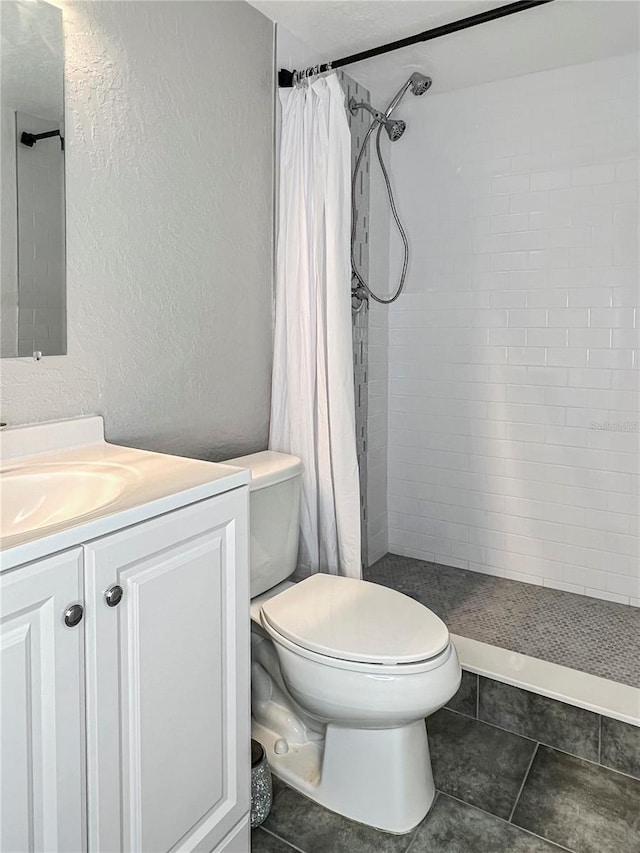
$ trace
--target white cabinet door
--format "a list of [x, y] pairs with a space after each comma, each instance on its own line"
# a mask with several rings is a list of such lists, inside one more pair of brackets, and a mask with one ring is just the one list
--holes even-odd
[[82, 671], [83, 622], [69, 628], [64, 622], [64, 613], [69, 605], [79, 603], [82, 597], [82, 551], [78, 548], [6, 573], [0, 579], [0, 687], [1, 693], [0, 850], [15, 853], [19, 851], [62, 851], [72, 853], [86, 849], [84, 818], [83, 682]]
[[[211, 851], [249, 810], [249, 722], [250, 716], [249, 679], [248, 488], [241, 488], [113, 534], [85, 546], [86, 619], [89, 850], [98, 853], [163, 853], [171, 851]], [[115, 607], [108, 606], [104, 594], [116, 584], [123, 589], [122, 599]]]

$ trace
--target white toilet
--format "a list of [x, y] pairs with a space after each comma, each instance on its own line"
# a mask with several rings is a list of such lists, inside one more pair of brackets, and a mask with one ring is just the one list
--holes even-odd
[[302, 463], [297, 458], [271, 450], [227, 461], [252, 470], [250, 507], [251, 553], [252, 685], [252, 736], [264, 745], [273, 772], [292, 787], [326, 807], [355, 820], [396, 834], [409, 831], [427, 814], [435, 794], [424, 718], [444, 705], [458, 689], [462, 670], [445, 624], [427, 608], [399, 592], [365, 581], [318, 574], [294, 584], [287, 580], [296, 569]]

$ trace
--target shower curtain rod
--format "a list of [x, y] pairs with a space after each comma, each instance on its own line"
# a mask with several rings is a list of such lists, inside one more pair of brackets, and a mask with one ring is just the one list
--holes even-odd
[[[510, 15], [551, 2], [554, 0], [523, 0], [499, 7], [421, 32], [417, 34], [327, 63], [308, 68], [298, 73], [302, 77], [327, 71], [397, 50], [411, 45], [430, 40]], [[295, 72], [285, 69], [280, 69], [278, 75], [278, 85], [283, 88], [292, 86]]]

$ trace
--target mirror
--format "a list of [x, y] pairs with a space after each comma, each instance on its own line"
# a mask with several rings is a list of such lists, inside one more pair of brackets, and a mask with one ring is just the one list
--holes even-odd
[[1, 54], [0, 59], [0, 353], [2, 357], [66, 354], [65, 217], [64, 192], [64, 100], [63, 83], [64, 65], [62, 11], [42, 0], [0, 0]]

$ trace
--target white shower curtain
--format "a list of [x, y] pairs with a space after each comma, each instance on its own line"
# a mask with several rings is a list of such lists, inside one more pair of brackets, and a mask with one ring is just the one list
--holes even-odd
[[307, 85], [280, 91], [282, 115], [274, 357], [271, 413], [270, 448], [300, 456], [304, 466], [302, 493], [299, 569], [303, 575], [321, 571], [360, 578], [360, 498], [355, 429], [350, 282], [350, 135], [342, 90], [335, 73]]

